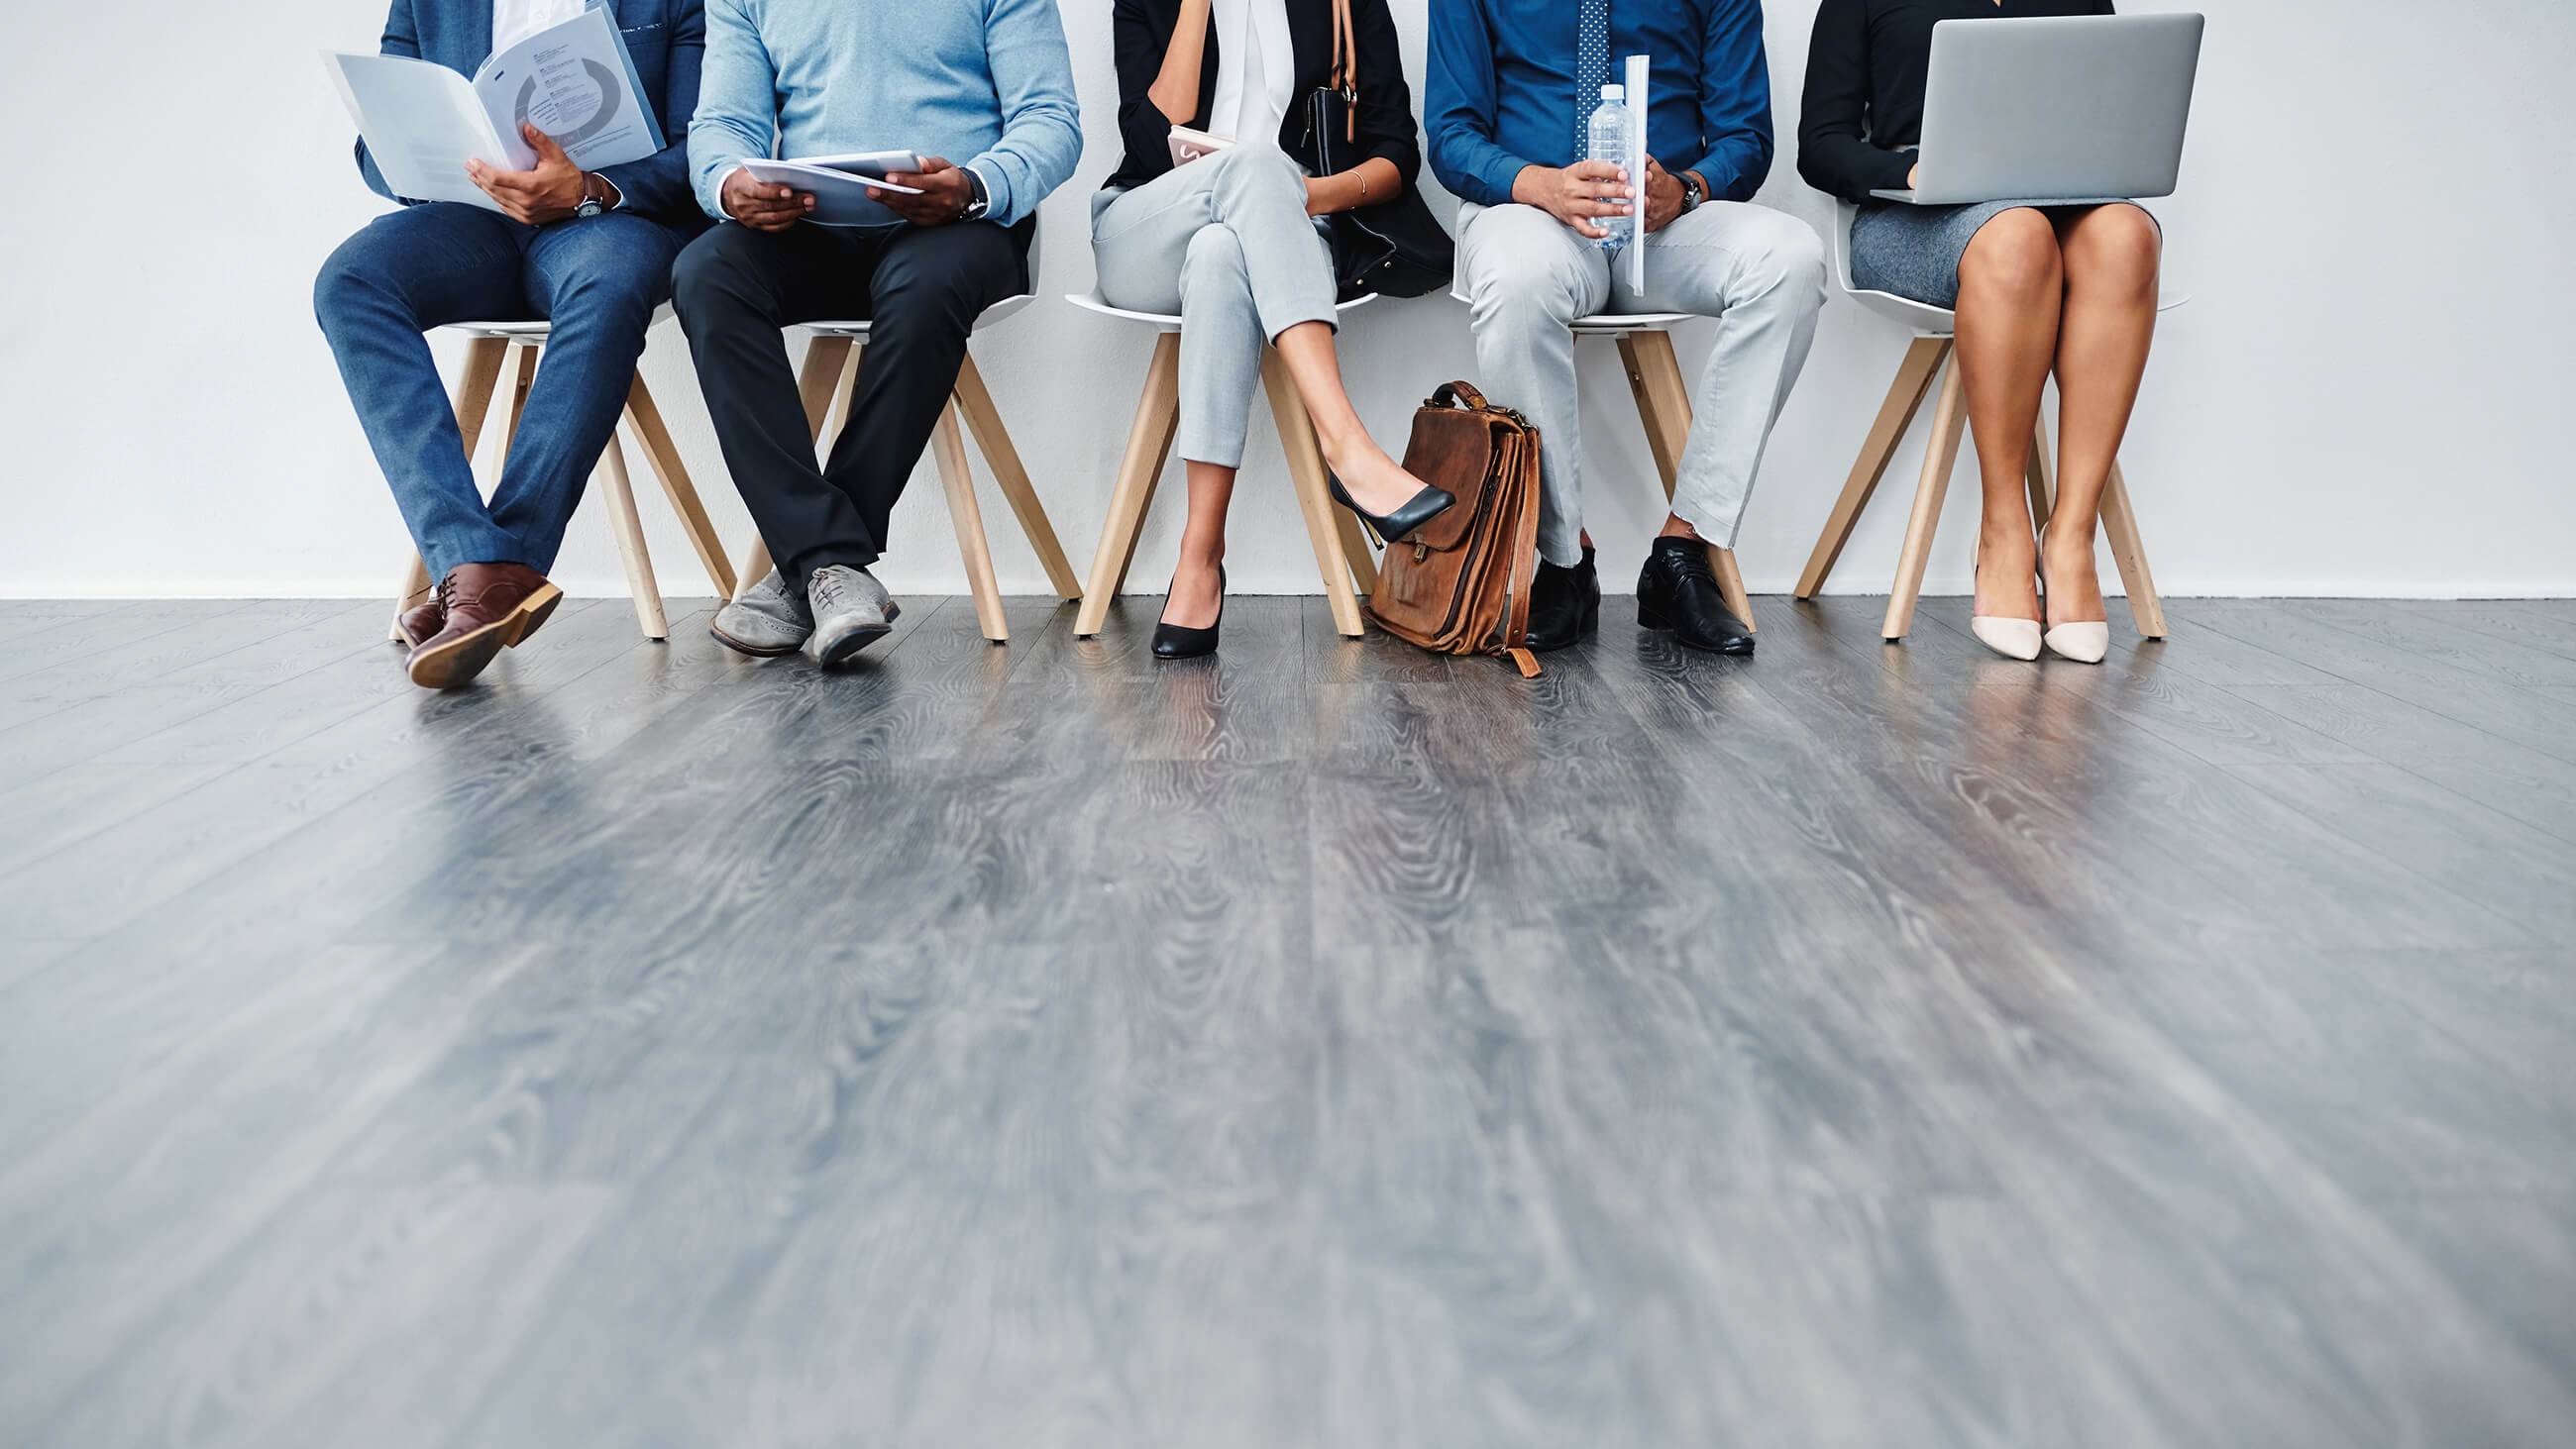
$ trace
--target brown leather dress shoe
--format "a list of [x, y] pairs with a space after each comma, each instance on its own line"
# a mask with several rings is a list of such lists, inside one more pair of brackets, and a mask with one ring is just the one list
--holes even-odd
[[398, 615], [397, 626], [408, 648], [416, 650], [442, 630], [445, 622], [445, 606], [434, 589], [429, 597], [420, 604]]
[[473, 563], [456, 566], [438, 585], [437, 598], [443, 609], [443, 627], [411, 652], [408, 662], [409, 677], [418, 685], [439, 689], [462, 686], [476, 677], [505, 646], [514, 646], [534, 632], [562, 599], [561, 590], [536, 571], [519, 563]]

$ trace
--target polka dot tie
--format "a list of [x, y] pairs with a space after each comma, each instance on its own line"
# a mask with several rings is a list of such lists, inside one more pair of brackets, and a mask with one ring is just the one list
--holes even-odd
[[1575, 75], [1574, 160], [1585, 159], [1590, 145], [1589, 119], [1600, 103], [1602, 87], [1609, 81], [1609, 0], [1580, 0]]

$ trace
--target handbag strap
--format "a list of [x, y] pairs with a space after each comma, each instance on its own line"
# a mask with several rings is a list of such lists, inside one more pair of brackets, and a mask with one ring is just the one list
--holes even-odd
[[1426, 402], [1428, 406], [1441, 409], [1460, 406], [1472, 411], [1488, 411], [1491, 405], [1473, 385], [1463, 380], [1455, 380], [1440, 385]]
[[1334, 0], [1334, 58], [1330, 86], [1345, 98], [1346, 141], [1356, 143], [1355, 39], [1350, 12], [1350, 0]]

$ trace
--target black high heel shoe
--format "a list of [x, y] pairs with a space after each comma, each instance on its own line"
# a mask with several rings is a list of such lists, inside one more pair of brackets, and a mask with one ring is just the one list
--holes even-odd
[[1223, 612], [1226, 577], [1224, 567], [1219, 564], [1220, 600], [1217, 619], [1205, 628], [1184, 627], [1158, 620], [1152, 643], [1152, 654], [1159, 660], [1173, 660], [1200, 657], [1214, 653], [1218, 647]]
[[1382, 546], [1404, 539], [1457, 502], [1454, 495], [1435, 486], [1425, 485], [1414, 496], [1392, 513], [1383, 516], [1370, 514], [1357, 505], [1335, 475], [1328, 473], [1328, 490], [1334, 501], [1358, 517]]

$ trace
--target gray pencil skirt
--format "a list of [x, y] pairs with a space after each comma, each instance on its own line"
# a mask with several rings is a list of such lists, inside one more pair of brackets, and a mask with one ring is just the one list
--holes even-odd
[[2106, 203], [2061, 204], [2011, 200], [1950, 206], [1920, 206], [1880, 201], [1863, 205], [1852, 222], [1851, 265], [1854, 282], [1860, 289], [1885, 292], [1936, 307], [1954, 310], [1959, 296], [1959, 262], [1978, 231], [2002, 212], [2028, 206], [2056, 219]]

